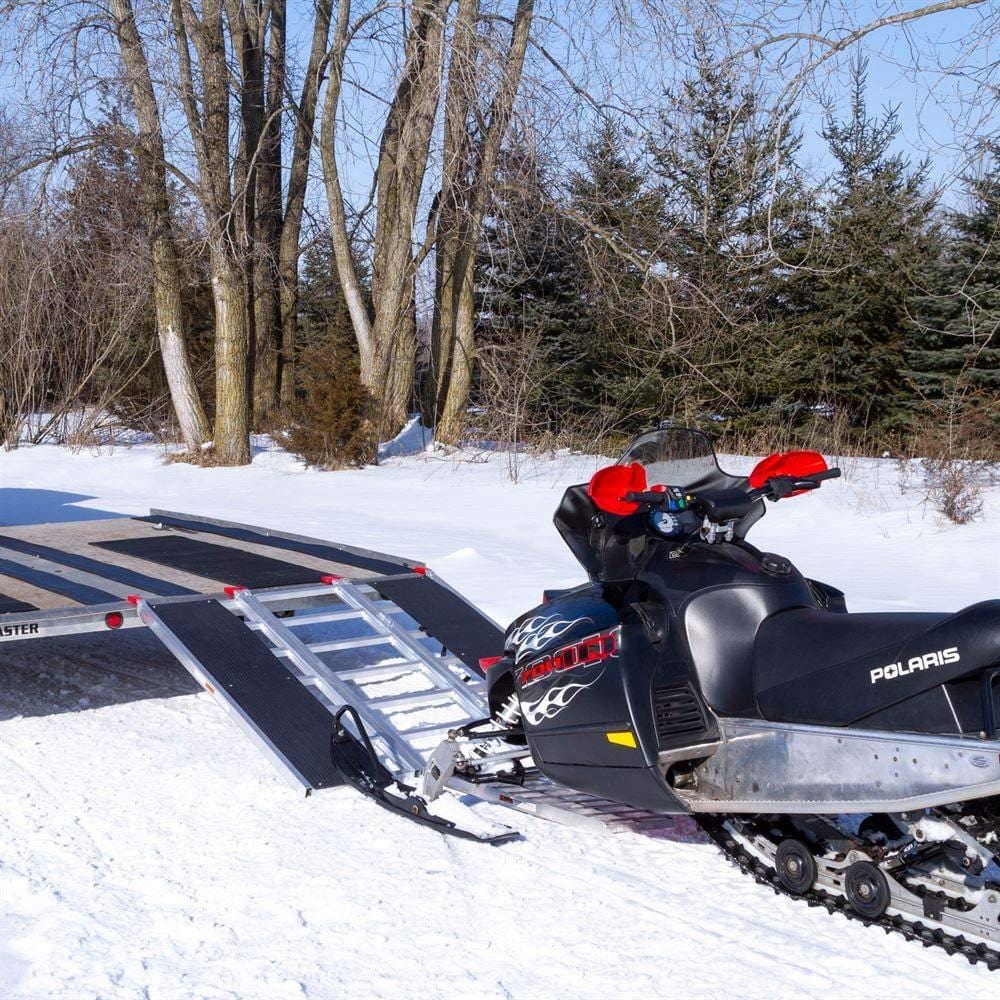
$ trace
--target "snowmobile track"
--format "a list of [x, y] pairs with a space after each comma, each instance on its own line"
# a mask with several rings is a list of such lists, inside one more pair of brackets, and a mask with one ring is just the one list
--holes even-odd
[[778, 881], [776, 875], [734, 841], [724, 828], [725, 817], [703, 814], [694, 817], [699, 825], [724, 854], [729, 861], [760, 884], [769, 886], [776, 894], [803, 901], [810, 906], [821, 906], [831, 913], [838, 913], [849, 919], [859, 921], [865, 925], [881, 927], [887, 934], [899, 932], [906, 940], [919, 941], [925, 948], [940, 947], [949, 955], [962, 955], [972, 964], [982, 963], [991, 971], [1000, 971], [1000, 953], [981, 945], [970, 944], [963, 936], [949, 935], [938, 929], [927, 928], [919, 921], [909, 921], [898, 915], [867, 918], [850, 909], [845, 898], [819, 890], [813, 889], [797, 896], [784, 888]]

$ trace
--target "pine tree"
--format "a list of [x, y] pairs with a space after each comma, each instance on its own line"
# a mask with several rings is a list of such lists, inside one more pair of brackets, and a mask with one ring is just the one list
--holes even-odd
[[925, 193], [928, 164], [912, 167], [907, 158], [890, 150], [901, 128], [895, 109], [887, 108], [879, 118], [869, 114], [866, 101], [866, 62], [860, 59], [854, 66], [850, 115], [841, 122], [830, 116], [823, 132], [837, 165], [830, 185], [833, 197], [822, 208], [822, 226], [815, 236], [807, 267], [797, 273], [796, 296], [799, 312], [789, 332], [800, 348], [801, 401], [846, 416], [853, 428], [902, 433], [907, 430], [912, 387], [907, 377], [904, 349], [909, 323], [907, 300], [922, 283], [937, 239], [932, 221], [935, 197]]
[[[345, 349], [348, 354], [356, 354], [356, 343], [346, 302], [335, 266], [331, 238], [327, 230], [318, 234], [304, 254], [299, 292], [299, 325], [297, 350], [311, 350], [332, 344]], [[368, 271], [360, 255], [356, 254], [356, 268], [365, 296], [369, 296]]]
[[663, 196], [663, 250], [666, 266], [677, 278], [677, 304], [686, 360], [697, 359], [702, 370], [713, 370], [712, 384], [692, 378], [681, 361], [667, 375], [692, 398], [681, 402], [689, 420], [720, 412], [732, 420], [781, 396], [783, 363], [773, 329], [786, 310], [787, 263], [800, 244], [809, 206], [796, 162], [800, 141], [794, 112], [786, 107], [778, 114], [765, 112], [754, 86], [733, 67], [721, 67], [703, 37], [697, 40], [697, 70], [665, 107], [652, 148], [654, 170]]
[[930, 267], [925, 292], [913, 299], [914, 329], [907, 346], [908, 374], [920, 397], [917, 404], [927, 404], [933, 419], [959, 431], [959, 437], [997, 440], [1000, 435], [1000, 326], [1000, 141], [986, 148], [981, 173], [962, 178], [968, 207], [948, 213], [941, 254]]
[[574, 237], [585, 265], [586, 282], [585, 293], [590, 321], [585, 340], [578, 343], [580, 398], [588, 400], [592, 412], [599, 414], [604, 426], [640, 424], [659, 409], [659, 385], [650, 379], [650, 371], [636, 360], [644, 353], [640, 340], [641, 318], [646, 302], [647, 262], [655, 262], [661, 237], [662, 193], [649, 184], [640, 156], [628, 154], [628, 138], [623, 126], [613, 121], [604, 121], [595, 139], [584, 146], [581, 168], [569, 176], [570, 207], [577, 218], [587, 221], [577, 225]]

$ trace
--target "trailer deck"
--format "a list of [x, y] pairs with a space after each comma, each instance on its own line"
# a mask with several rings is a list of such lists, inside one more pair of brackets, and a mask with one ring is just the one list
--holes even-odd
[[[417, 561], [262, 528], [155, 509], [149, 515], [0, 528], [0, 673], [8, 643], [88, 633], [105, 635], [110, 644], [122, 630], [148, 628], [294, 786], [309, 794], [344, 782], [330, 751], [336, 713], [350, 704], [388, 774], [417, 775], [449, 731], [488, 715], [480, 660], [503, 650], [503, 633], [499, 627]], [[645, 827], [661, 818], [619, 804], [558, 789], [538, 776], [525, 787], [455, 780], [449, 786], [462, 795], [580, 826]]]

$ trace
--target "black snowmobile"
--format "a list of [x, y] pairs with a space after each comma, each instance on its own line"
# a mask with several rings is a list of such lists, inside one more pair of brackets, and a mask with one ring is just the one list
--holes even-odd
[[505, 650], [485, 663], [491, 719], [459, 730], [437, 750], [423, 778], [421, 801], [431, 802], [451, 780], [524, 782], [538, 772], [563, 786], [659, 813], [691, 813], [728, 856], [754, 877], [792, 895], [1000, 968], [1000, 600], [985, 601], [955, 613], [848, 613], [842, 591], [806, 577], [784, 556], [757, 550], [745, 537], [771, 501], [794, 497], [840, 475], [818, 453], [801, 451], [769, 456], [747, 478], [724, 473], [705, 434], [667, 427], [637, 437], [619, 463], [596, 473], [589, 484], [569, 487], [555, 516], [556, 527], [591, 579], [582, 587], [546, 594], [546, 602], [519, 617], [506, 632]]

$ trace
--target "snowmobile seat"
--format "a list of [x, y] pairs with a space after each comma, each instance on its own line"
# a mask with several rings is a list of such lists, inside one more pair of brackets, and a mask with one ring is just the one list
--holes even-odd
[[951, 680], [977, 676], [1000, 661], [1000, 599], [974, 605], [952, 614], [896, 613], [846, 614], [808, 608], [791, 609], [766, 618], [757, 632], [754, 651], [754, 682], [758, 708], [763, 718], [775, 722], [845, 726]]

